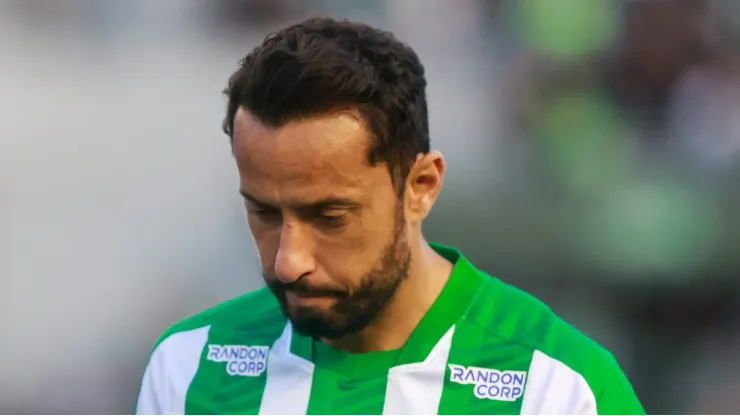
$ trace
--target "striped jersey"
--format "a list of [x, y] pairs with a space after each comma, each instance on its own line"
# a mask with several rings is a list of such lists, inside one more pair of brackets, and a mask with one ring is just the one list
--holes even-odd
[[173, 325], [158, 339], [144, 374], [136, 410], [137, 414], [602, 414], [645, 414], [630, 383], [611, 354], [560, 318], [539, 300], [475, 268], [459, 251], [436, 243], [433, 248], [455, 265], [446, 286], [401, 349], [357, 354], [344, 352], [293, 331], [272, 293], [264, 288], [226, 302]]

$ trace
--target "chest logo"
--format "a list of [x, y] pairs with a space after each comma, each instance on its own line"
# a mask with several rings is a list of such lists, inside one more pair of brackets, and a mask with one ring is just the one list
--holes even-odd
[[458, 384], [467, 385], [473, 385], [473, 393], [476, 398], [503, 401], [514, 401], [521, 397], [523, 393], [527, 374], [526, 371], [499, 370], [476, 367], [469, 367], [452, 364], [448, 364], [450, 371], [450, 381]]
[[261, 375], [265, 371], [269, 347], [265, 346], [225, 345], [221, 345], [209, 344], [207, 358], [209, 361], [226, 363], [226, 372], [230, 375], [254, 377]]

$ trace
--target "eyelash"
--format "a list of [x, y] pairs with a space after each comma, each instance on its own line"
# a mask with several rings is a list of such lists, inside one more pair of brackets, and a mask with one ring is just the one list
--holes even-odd
[[[346, 213], [338, 215], [316, 215], [315, 220], [321, 225], [330, 228], [340, 228], [345, 225], [347, 217]], [[278, 211], [256, 209], [251, 211], [255, 215], [261, 219], [270, 221], [280, 217], [280, 212]]]
[[324, 225], [330, 228], [340, 228], [345, 224], [346, 220], [346, 214], [340, 214], [342, 215], [330, 216], [318, 216], [317, 219]]
[[273, 219], [280, 216], [280, 212], [276, 211], [266, 210], [255, 209], [257, 210], [250, 210], [253, 214], [260, 218], [265, 219]]

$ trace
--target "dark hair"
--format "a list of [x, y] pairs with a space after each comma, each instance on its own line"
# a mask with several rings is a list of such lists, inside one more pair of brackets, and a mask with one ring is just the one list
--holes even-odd
[[279, 127], [291, 121], [336, 111], [352, 110], [359, 112], [373, 137], [368, 159], [370, 164], [384, 162], [388, 164], [395, 185], [402, 187], [410, 168], [419, 153], [428, 153], [430, 148], [424, 69], [416, 53], [408, 46], [399, 41], [389, 32], [376, 29], [361, 23], [323, 18], [311, 18], [270, 35], [240, 62], [240, 68], [231, 76], [225, 93], [228, 97], [227, 113], [223, 125], [223, 131], [233, 139], [234, 118], [238, 108], [243, 107], [262, 123], [272, 127]]

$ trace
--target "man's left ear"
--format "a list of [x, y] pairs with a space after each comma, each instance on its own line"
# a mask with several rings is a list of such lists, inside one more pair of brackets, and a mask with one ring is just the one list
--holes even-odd
[[419, 154], [415, 162], [411, 168], [407, 178], [405, 196], [406, 218], [411, 221], [421, 221], [427, 216], [435, 202], [442, 187], [446, 165], [442, 154], [435, 151], [424, 154]]

